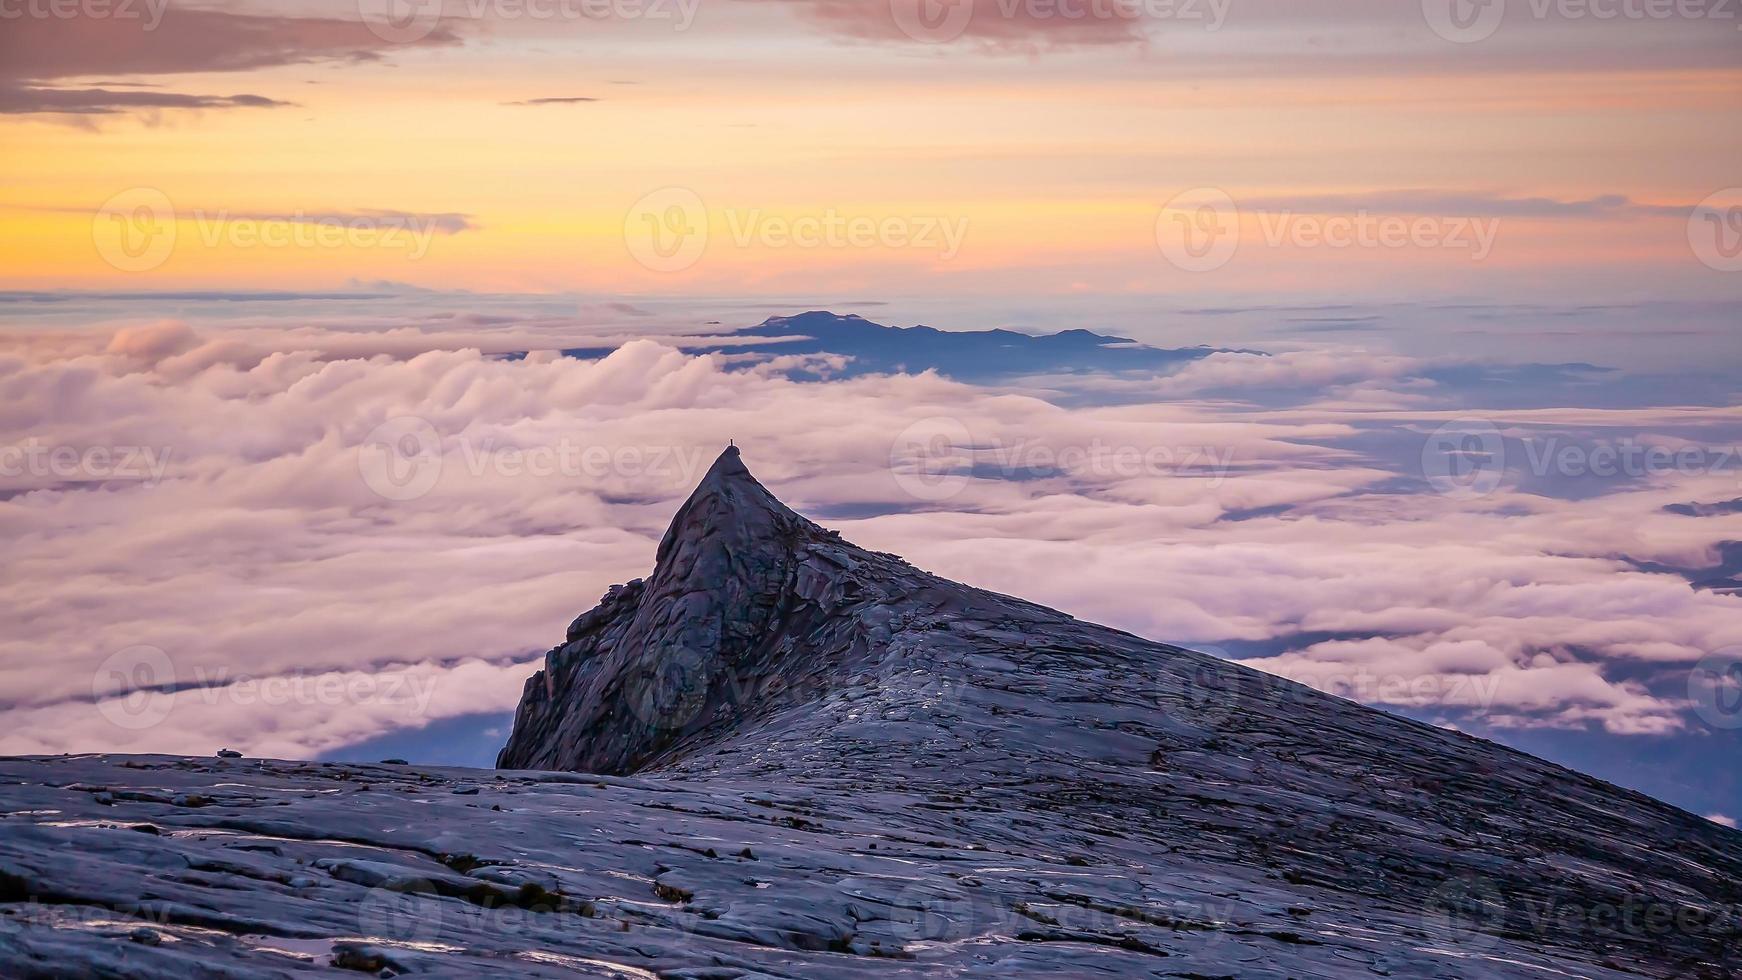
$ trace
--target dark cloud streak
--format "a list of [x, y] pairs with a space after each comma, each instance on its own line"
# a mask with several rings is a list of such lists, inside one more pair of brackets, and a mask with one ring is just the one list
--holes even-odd
[[1397, 190], [1355, 194], [1309, 195], [1237, 199], [1235, 203], [1243, 209], [1262, 212], [1333, 214], [1361, 212], [1422, 216], [1468, 216], [1559, 219], [1603, 219], [1657, 217], [1686, 218], [1695, 206], [1645, 204], [1615, 193], [1582, 200], [1561, 200], [1545, 197], [1509, 197], [1436, 190]]
[[101, 88], [71, 89], [24, 87], [0, 88], [0, 114], [33, 114], [106, 115], [145, 109], [209, 109], [294, 107], [296, 103], [250, 94], [219, 96], [143, 91], [113, 91]]
[[[122, 18], [16, 18], [0, 34], [0, 112], [15, 114], [105, 115], [135, 110], [261, 108], [287, 107], [293, 103], [253, 94], [228, 95], [116, 92], [112, 88], [146, 86], [131, 81], [104, 81], [99, 88], [56, 87], [50, 83], [68, 79], [145, 75], [248, 71], [310, 62], [378, 62], [392, 46], [373, 34], [363, 22], [330, 18], [238, 14], [212, 10], [169, 8], [158, 23]], [[460, 38], [447, 28], [439, 28], [415, 44], [424, 48], [457, 45]]]
[[593, 103], [601, 100], [595, 97], [581, 96], [569, 96], [565, 97], [543, 97], [524, 100], [504, 102], [504, 106], [536, 106]]

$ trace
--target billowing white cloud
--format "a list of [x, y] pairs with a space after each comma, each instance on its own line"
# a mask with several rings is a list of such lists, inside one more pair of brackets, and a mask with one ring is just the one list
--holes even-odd
[[[492, 327], [466, 323], [442, 335], [377, 324], [355, 330], [159, 323], [11, 341], [0, 360], [0, 514], [12, 624], [0, 642], [1, 753], [105, 750], [203, 752], [225, 745], [258, 754], [305, 756], [444, 717], [512, 708], [532, 661], [609, 585], [644, 573], [669, 514], [729, 437], [780, 496], [867, 546], [901, 553], [938, 572], [1162, 639], [1202, 645], [1283, 638], [1286, 651], [1254, 665], [1372, 703], [1476, 714], [1499, 726], [1603, 726], [1613, 733], [1667, 732], [1687, 724], [1686, 700], [1647, 682], [1652, 671], [1684, 670], [1708, 651], [1742, 645], [1738, 601], [1617, 560], [1699, 565], [1721, 540], [1742, 538], [1742, 515], [1676, 516], [1664, 504], [1734, 497], [1734, 473], [1665, 473], [1575, 501], [1499, 489], [1479, 500], [1395, 490], [1396, 466], [1335, 446], [1371, 423], [1430, 432], [1442, 419], [1393, 400], [1346, 399], [1273, 414], [1233, 404], [1167, 401], [1069, 409], [1016, 390], [988, 391], [929, 374], [805, 383], [642, 339], [592, 363], [540, 353], [515, 361], [452, 345]], [[1420, 367], [1408, 359], [1348, 353], [1220, 360], [1151, 383], [1156, 399], [1194, 385], [1339, 385], [1408, 392]], [[1496, 417], [1502, 428], [1601, 423], [1610, 415], [1571, 412]], [[538, 328], [539, 351], [566, 345], [554, 330]], [[525, 324], [502, 324], [496, 342], [526, 336]], [[1668, 410], [1629, 421], [1678, 419]]]

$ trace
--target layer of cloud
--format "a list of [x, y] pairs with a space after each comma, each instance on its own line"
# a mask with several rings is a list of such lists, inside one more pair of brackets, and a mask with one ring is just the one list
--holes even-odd
[[[1673, 679], [1708, 652], [1742, 646], [1742, 607], [1635, 563], [1697, 566], [1721, 540], [1742, 538], [1742, 514], [1693, 518], [1664, 509], [1677, 501], [1733, 497], [1734, 473], [1667, 474], [1579, 500], [1557, 500], [1502, 487], [1478, 501], [1397, 489], [1397, 464], [1343, 447], [1373, 424], [1424, 439], [1444, 412], [1341, 401], [1270, 414], [1231, 402], [1166, 401], [1168, 386], [1409, 385], [1422, 365], [1385, 356], [1309, 355], [1201, 364], [1205, 376], [1152, 380], [1156, 397], [1142, 403], [1066, 408], [1011, 388], [992, 392], [925, 374], [798, 384], [773, 365], [742, 367], [642, 340], [591, 363], [540, 352], [515, 361], [457, 348], [440, 331], [189, 326], [167, 321], [13, 341], [0, 356], [0, 530], [10, 542], [7, 595], [22, 615], [0, 646], [0, 696], [8, 722], [0, 753], [111, 749], [309, 755], [438, 718], [512, 708], [532, 660], [609, 584], [645, 573], [663, 524], [722, 444], [735, 437], [755, 471], [786, 499], [870, 547], [901, 553], [938, 572], [1162, 639], [1208, 647], [1270, 645], [1251, 664], [1374, 703], [1511, 727], [1601, 727], [1615, 734], [1662, 734], [1698, 723]], [[1616, 414], [1569, 409], [1494, 417], [1502, 427], [1675, 424], [1693, 413], [1669, 408]], [[163, 687], [193, 684], [159, 723], [137, 730], [114, 722]], [[409, 699], [375, 689], [323, 697], [371, 677], [401, 677]], [[173, 673], [134, 671], [142, 648], [169, 657]]]

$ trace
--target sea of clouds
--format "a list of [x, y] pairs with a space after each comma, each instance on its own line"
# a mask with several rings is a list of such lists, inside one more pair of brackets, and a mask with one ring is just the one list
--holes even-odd
[[[1470, 415], [1420, 359], [1353, 348], [1210, 356], [1165, 377], [1068, 375], [975, 387], [931, 373], [794, 381], [789, 360], [687, 355], [676, 337], [630, 340], [601, 360], [561, 357], [549, 332], [498, 324], [323, 326], [177, 321], [7, 332], [0, 354], [0, 514], [9, 625], [0, 641], [0, 753], [144, 751], [208, 754], [222, 745], [263, 756], [311, 757], [390, 732], [513, 707], [536, 660], [608, 586], [645, 573], [669, 516], [729, 438], [780, 498], [866, 547], [898, 553], [935, 572], [1159, 639], [1221, 653], [1338, 694], [1454, 725], [1507, 729], [1583, 729], [1639, 737], [1690, 732], [1710, 722], [1687, 679], [1694, 665], [1742, 646], [1742, 599], [1668, 570], [1714, 566], [1722, 541], [1742, 540], [1742, 509], [1665, 509], [1742, 498], [1742, 462], [1721, 463], [1716, 432], [1742, 430], [1738, 408], [1517, 408]], [[1510, 468], [1556, 469], [1576, 491], [1552, 494], [1502, 468], [1486, 479], [1435, 480], [1434, 442], [1476, 427], [1506, 439]], [[1634, 445], [1638, 460], [1597, 473], [1591, 447]], [[1258, 392], [1312, 389], [1293, 405], [1260, 407]], [[1540, 448], [1560, 438], [1584, 455], [1567, 463]], [[1675, 452], [1693, 448], [1700, 463], [1677, 466]]]

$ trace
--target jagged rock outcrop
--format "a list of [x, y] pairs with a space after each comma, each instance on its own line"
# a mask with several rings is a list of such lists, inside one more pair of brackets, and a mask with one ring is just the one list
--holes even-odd
[[[676, 516], [660, 544], [651, 577], [611, 589], [598, 607], [574, 620], [565, 643], [548, 654], [545, 667], [528, 681], [512, 734], [499, 759], [499, 767], [567, 769], [612, 773], [632, 772], [680, 752], [700, 734], [733, 725], [782, 696], [785, 686], [810, 680], [819, 672], [837, 673], [856, 642], [846, 636], [864, 626], [854, 618], [833, 616], [840, 604], [857, 598], [853, 567], [873, 558], [787, 509], [751, 476], [733, 447], [720, 456]], [[892, 572], [899, 562], [879, 557], [877, 563]]]
[[[582, 616], [528, 685], [501, 765], [603, 772], [745, 777], [874, 790], [962, 793], [974, 811], [1043, 813], [1087, 851], [1109, 838], [1168, 859], [1247, 867], [1268, 876], [1420, 909], [1472, 880], [1509, 897], [1489, 926], [1557, 946], [1657, 958], [1660, 964], [1708, 962], [1740, 936], [1742, 857], [1737, 835], [1672, 807], [1479, 739], [1397, 718], [1217, 659], [1075, 620], [1066, 614], [929, 575], [897, 558], [861, 549], [791, 512], [758, 483], [731, 448], [717, 462], [666, 532], [650, 579], [614, 589], [598, 608]], [[1605, 910], [1639, 904], [1648, 895], [1706, 923], [1695, 930], [1632, 934], [1603, 925]]]
[[647, 580], [617, 587], [580, 619], [528, 685], [499, 771], [150, 756], [0, 759], [0, 977], [329, 977], [334, 966], [387, 975], [709, 978], [1371, 978], [1734, 978], [1742, 975], [1742, 835], [1653, 800], [1477, 739], [1410, 722], [1218, 660], [926, 574], [895, 557], [857, 548], [780, 505], [728, 451], [678, 513]]

